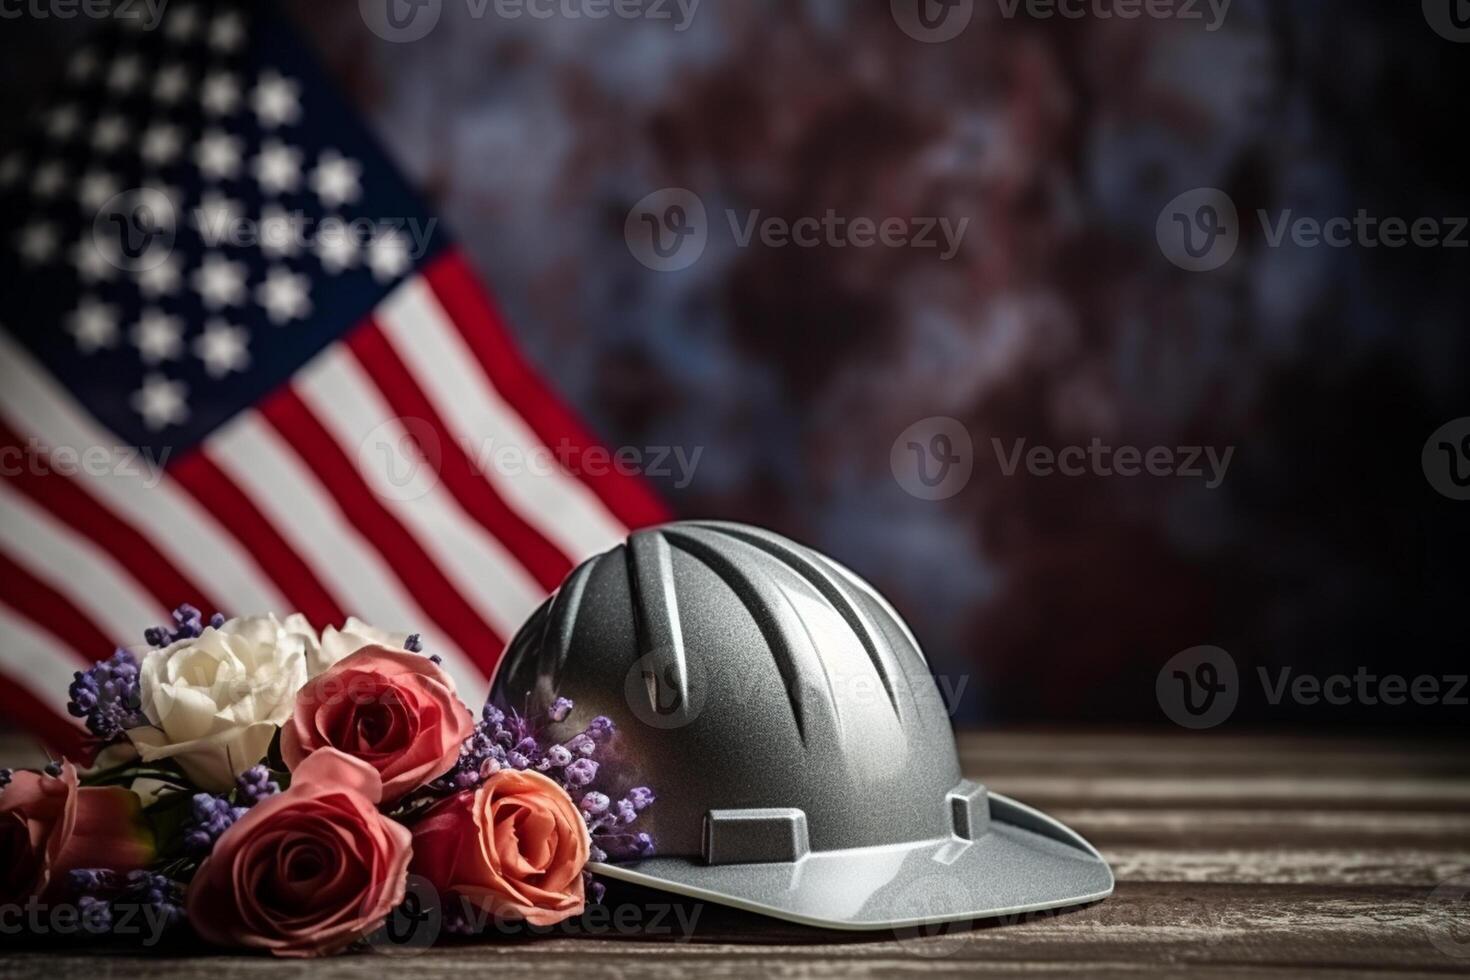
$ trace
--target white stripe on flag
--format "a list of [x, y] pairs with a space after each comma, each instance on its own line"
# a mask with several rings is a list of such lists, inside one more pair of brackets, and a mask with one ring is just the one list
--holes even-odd
[[423, 464], [412, 451], [408, 433], [349, 351], [339, 345], [326, 349], [297, 375], [291, 384], [344, 451], [354, 461], [369, 488], [389, 511], [401, 520], [469, 604], [505, 639], [509, 639], [544, 597], [544, 591], [504, 546], [468, 515], [442, 485], [436, 470]]
[[[168, 621], [169, 613], [113, 557], [62, 523], [22, 494], [0, 480], [0, 548], [35, 577], [63, 595], [116, 644], [140, 643], [144, 629]], [[90, 651], [95, 660], [110, 656], [110, 650]], [[90, 652], [78, 651], [80, 657]]]
[[271, 425], [250, 409], [210, 436], [204, 445], [209, 457], [251, 499], [319, 579], [346, 607], [343, 611], [381, 628], [396, 632], [419, 632], [427, 653], [439, 654], [467, 704], [477, 705], [488, 689], [488, 677], [431, 622], [403, 587], [381, 557], [341, 513], [325, 489]]
[[[14, 612], [8, 606], [0, 605], [0, 675], [4, 675], [5, 682], [19, 684], [36, 700], [63, 718], [70, 718], [66, 706], [69, 699], [68, 689], [77, 670], [89, 667], [92, 663], [47, 632]], [[111, 651], [101, 651], [99, 657], [110, 656]]]
[[0, 330], [0, 411], [22, 435], [32, 436], [53, 447], [74, 447], [78, 453], [99, 446], [112, 456], [104, 475], [77, 474], [76, 479], [140, 529], [177, 567], [219, 602], [229, 602], [233, 608], [289, 613], [288, 603], [273, 583], [261, 573], [248, 552], [196, 501], [165, 477], [155, 485], [147, 471], [120, 440], [92, 422], [85, 410], [16, 342]]
[[[576, 563], [624, 542], [627, 531], [590, 488], [559, 466], [545, 466], [550, 459], [541, 440], [475, 366], [475, 357], [427, 284], [420, 276], [404, 281], [379, 307], [374, 317], [409, 370], [424, 380], [426, 395], [474, 465], [491, 482], [507, 505]], [[494, 466], [496, 449], [512, 448], [524, 463], [513, 467]]]

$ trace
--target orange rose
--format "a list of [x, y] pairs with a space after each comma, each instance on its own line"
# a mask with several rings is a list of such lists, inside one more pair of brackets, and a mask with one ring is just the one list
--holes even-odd
[[32, 772], [16, 772], [10, 785], [0, 791], [0, 904], [15, 902], [64, 886], [66, 872], [80, 868], [105, 868], [121, 872], [145, 867], [154, 857], [154, 842], [142, 818], [139, 798], [123, 787], [80, 787], [76, 768], [65, 762], [58, 777]]
[[466, 791], [434, 805], [414, 827], [412, 871], [425, 877], [443, 894], [456, 894], [492, 916], [504, 919], [522, 919], [535, 925], [550, 925], [581, 913], [585, 905], [582, 872], [589, 855], [589, 835], [579, 811], [565, 791], [553, 781], [532, 771], [502, 770], [491, 775], [476, 791]]
[[474, 718], [456, 694], [452, 679], [428, 657], [376, 645], [357, 650], [306, 684], [297, 694], [294, 712], [281, 731], [281, 753], [293, 772], [313, 752], [332, 747], [369, 764], [381, 775], [383, 802], [390, 804], [449, 770], [457, 762], [462, 743], [474, 731]]

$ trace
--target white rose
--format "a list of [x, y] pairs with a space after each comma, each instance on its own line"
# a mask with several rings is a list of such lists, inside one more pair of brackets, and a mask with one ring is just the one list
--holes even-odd
[[272, 615], [231, 619], [217, 628], [207, 626], [197, 638], [186, 638], [144, 655], [140, 668], [140, 691], [143, 711], [151, 725], [127, 731], [144, 762], [174, 759], [191, 779], [203, 789], [219, 793], [231, 788], [240, 772], [258, 763], [264, 757], [279, 726], [291, 715], [296, 694], [306, 681], [308, 657], [318, 655], [318, 637], [299, 613], [281, 622]]
[[364, 647], [379, 646], [403, 651], [411, 633], [391, 633], [363, 622], [355, 617], [349, 617], [341, 630], [329, 625], [323, 630], [319, 648], [315, 653], [308, 655], [309, 674], [314, 677], [325, 671], [349, 655]]

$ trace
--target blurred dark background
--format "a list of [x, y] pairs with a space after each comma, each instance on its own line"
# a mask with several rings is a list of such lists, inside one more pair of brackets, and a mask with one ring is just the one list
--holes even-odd
[[[315, 0], [288, 8], [335, 78], [476, 260], [533, 361], [611, 446], [679, 447], [695, 468], [652, 478], [675, 513], [758, 522], [825, 550], [873, 582], [906, 615], [967, 721], [1168, 723], [1154, 681], [1174, 654], [1207, 643], [1230, 652], [1243, 682], [1233, 724], [1461, 726], [1466, 702], [1309, 704], [1289, 696], [1272, 705], [1258, 673], [1436, 676], [1445, 695], [1465, 672], [1470, 503], [1439, 492], [1421, 456], [1431, 432], [1470, 413], [1470, 229], [1435, 247], [1272, 243], [1258, 216], [1433, 219], [1446, 239], [1470, 209], [1464, 108], [1470, 51], [1447, 17], [1465, 4], [1233, 0], [1226, 10], [1182, 1], [1196, 17], [1101, 17], [1114, 3], [1072, 3], [1082, 17], [1044, 16], [1037, 4], [974, 0], [949, 11], [970, 20], [948, 41], [916, 39], [897, 0], [711, 0], [645, 17], [505, 16], [462, 0], [444, 0], [438, 26], [414, 43], [392, 43], [369, 30], [357, 0]], [[969, 220], [958, 248], [739, 245], [725, 216], [821, 217], [830, 210], [843, 217]], [[1218, 487], [1205, 477], [1005, 472], [992, 443], [1022, 440], [1029, 446], [1200, 447], [1233, 451]], [[2, 21], [0, 145], [11, 145], [81, 23]], [[688, 268], [662, 272], [640, 263], [624, 234], [630, 209], [661, 188], [687, 188], [708, 210], [708, 246]], [[1239, 210], [1239, 248], [1219, 269], [1186, 271], [1155, 233], [1167, 204], [1194, 188], [1219, 188]], [[955, 418], [972, 439], [969, 482], [945, 500], [924, 499], [895, 464], [900, 433], [938, 417]]]

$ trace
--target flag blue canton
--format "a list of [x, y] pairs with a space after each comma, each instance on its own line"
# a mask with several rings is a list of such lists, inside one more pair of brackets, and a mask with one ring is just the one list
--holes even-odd
[[269, 4], [173, 3], [156, 30], [110, 28], [70, 55], [54, 101], [37, 112], [28, 147], [0, 157], [0, 269], [8, 299], [0, 322], [122, 443], [179, 454], [290, 379], [309, 359], [361, 323], [390, 289], [447, 245], [447, 237]]

